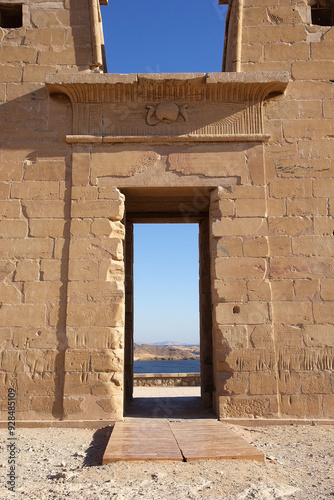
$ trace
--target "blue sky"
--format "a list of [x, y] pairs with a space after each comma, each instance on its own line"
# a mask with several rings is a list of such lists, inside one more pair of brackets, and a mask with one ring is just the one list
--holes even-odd
[[[109, 6], [101, 6], [108, 68], [110, 73], [220, 72], [222, 65], [223, 44], [225, 24], [226, 6], [218, 6], [218, 0], [109, 0]], [[135, 343], [152, 343], [168, 340], [187, 344], [199, 343], [198, 249], [198, 224], [135, 224], [135, 260], [134, 269], [135, 291]]]

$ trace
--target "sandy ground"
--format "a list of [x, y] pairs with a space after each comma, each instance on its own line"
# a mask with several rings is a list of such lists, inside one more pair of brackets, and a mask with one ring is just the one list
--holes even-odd
[[333, 445], [333, 426], [289, 426], [243, 427], [226, 424], [232, 429], [263, 451], [266, 457], [265, 463], [246, 461], [218, 461], [210, 460], [194, 462], [122, 462], [101, 466], [103, 453], [111, 431], [111, 427], [98, 430], [88, 429], [17, 429], [17, 464], [16, 493], [11, 493], [6, 486], [8, 468], [7, 429], [0, 429], [0, 476], [0, 500], [10, 500], [16, 498], [36, 500], [86, 500], [111, 499], [116, 500], [144, 498], [149, 499], [221, 499], [246, 500], [299, 499], [306, 500], [334, 498]]

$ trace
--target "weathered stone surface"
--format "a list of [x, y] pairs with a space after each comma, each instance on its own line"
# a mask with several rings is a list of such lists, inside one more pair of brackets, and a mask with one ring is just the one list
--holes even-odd
[[[94, 2], [28, 0], [23, 7], [23, 27], [0, 30], [0, 111], [1, 133], [0, 170], [0, 391], [3, 402], [9, 382], [18, 386], [18, 411], [35, 420], [78, 420], [121, 419], [124, 413], [124, 394], [130, 397], [133, 331], [132, 274], [133, 222], [200, 222], [200, 309], [203, 400], [213, 403], [219, 417], [333, 418], [334, 280], [333, 247], [334, 216], [334, 143], [333, 28], [311, 24], [311, 6], [299, 1], [244, 0], [242, 16], [235, 2], [229, 2], [229, 26], [225, 39], [223, 73], [120, 75], [103, 73], [101, 24], [95, 25]], [[6, 406], [2, 407], [0, 419], [6, 421]]]

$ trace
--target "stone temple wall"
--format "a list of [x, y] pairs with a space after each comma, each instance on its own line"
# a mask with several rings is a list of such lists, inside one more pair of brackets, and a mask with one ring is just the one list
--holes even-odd
[[[288, 72], [290, 81], [285, 94], [270, 99], [264, 105], [264, 127], [271, 137], [264, 147], [264, 169], [248, 192], [222, 193], [221, 200], [233, 202], [236, 218], [230, 229], [221, 220], [217, 234], [223, 238], [217, 241], [233, 255], [236, 269], [231, 270], [231, 259], [222, 258], [228, 273], [219, 265], [216, 274], [223, 278], [219, 284], [220, 297], [225, 303], [220, 305], [218, 323], [235, 322], [221, 309], [227, 306], [225, 302], [237, 301], [240, 305], [239, 320], [244, 308], [250, 306], [255, 297], [269, 307], [258, 313], [264, 315], [261, 324], [253, 327], [248, 322], [248, 337], [243, 327], [237, 327], [238, 334], [225, 333], [220, 325], [218, 341], [231, 350], [223, 360], [221, 388], [220, 407], [222, 415], [262, 414], [264, 406], [285, 416], [298, 417], [333, 417], [333, 406], [334, 288], [333, 262], [334, 242], [333, 198], [334, 192], [334, 121], [334, 27], [311, 24], [311, 7], [304, 1], [257, 2], [253, 0], [244, 0], [241, 20], [235, 12], [231, 25], [241, 23], [240, 54], [240, 71], [249, 73], [280, 70]], [[236, 55], [235, 41], [232, 36], [225, 50], [232, 56]], [[243, 272], [238, 280], [241, 261], [247, 270], [249, 281], [245, 283]]]
[[124, 417], [124, 366], [131, 365], [131, 271], [125, 279], [125, 259], [131, 259], [130, 228], [134, 221], [153, 218], [199, 222], [201, 230], [201, 328], [203, 400], [212, 402], [219, 418], [333, 418], [334, 279], [333, 244], [334, 63], [333, 59], [334, 27], [312, 25], [310, 7], [304, 1], [238, 0], [231, 4], [223, 74], [113, 75], [104, 74], [98, 0], [13, 1], [22, 7], [22, 27], [0, 29], [0, 339], [1, 421], [7, 421], [7, 387], [17, 388], [17, 418], [22, 421], [109, 421]]

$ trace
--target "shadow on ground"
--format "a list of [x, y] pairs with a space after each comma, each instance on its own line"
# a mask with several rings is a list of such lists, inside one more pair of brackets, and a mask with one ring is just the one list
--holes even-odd
[[126, 413], [126, 417], [147, 418], [161, 418], [172, 419], [179, 418], [183, 419], [216, 418], [215, 414], [211, 408], [204, 408], [200, 397], [171, 397], [149, 398], [143, 398], [139, 397], [134, 399], [129, 403], [127, 404]]
[[86, 456], [83, 463], [83, 467], [89, 467], [98, 466], [102, 465], [102, 461], [105, 450], [114, 427], [113, 425], [99, 429], [94, 433], [93, 438], [86, 452]]

